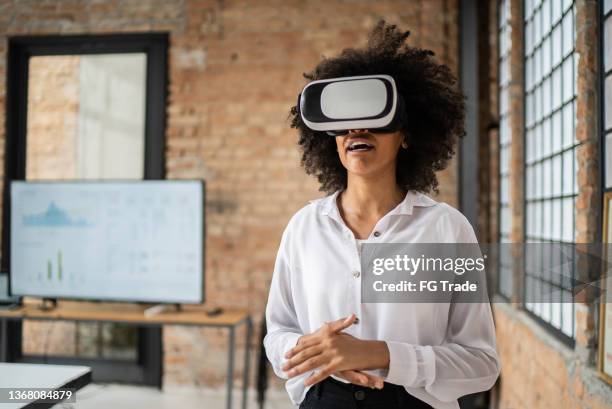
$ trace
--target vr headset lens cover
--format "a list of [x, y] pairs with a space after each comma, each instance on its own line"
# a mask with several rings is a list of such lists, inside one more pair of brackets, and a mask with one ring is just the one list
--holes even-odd
[[349, 129], [367, 129], [372, 132], [392, 132], [398, 130], [404, 118], [404, 107], [403, 100], [397, 92], [396, 85], [392, 77], [387, 75], [367, 75], [363, 76], [343, 77], [314, 81], [306, 85], [299, 96], [298, 105], [302, 119], [306, 126], [315, 131], [324, 131], [331, 135], [339, 135], [346, 134]]

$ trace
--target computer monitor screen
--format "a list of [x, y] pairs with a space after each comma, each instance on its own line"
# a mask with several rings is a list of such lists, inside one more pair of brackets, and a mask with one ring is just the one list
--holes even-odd
[[204, 245], [204, 185], [202, 181], [102, 181], [80, 182], [11, 182], [10, 284], [11, 293], [15, 295], [43, 297], [143, 302], [200, 303], [204, 301], [203, 275]]

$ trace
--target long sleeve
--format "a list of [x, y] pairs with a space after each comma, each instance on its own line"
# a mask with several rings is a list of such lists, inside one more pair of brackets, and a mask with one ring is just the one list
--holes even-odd
[[[440, 345], [418, 345], [401, 342], [386, 341], [390, 354], [390, 362], [386, 380], [391, 383], [402, 385], [408, 388], [423, 388], [430, 394], [441, 401], [450, 402], [468, 394], [490, 389], [494, 384], [500, 372], [500, 367], [496, 347], [495, 329], [490, 304], [486, 303], [455, 303], [450, 305], [449, 318], [445, 342]], [[472, 227], [466, 220], [459, 230], [457, 243], [477, 243]]]
[[402, 385], [411, 388], [424, 387], [426, 391], [441, 401], [450, 402], [464, 395], [490, 389], [496, 381], [500, 371], [495, 344], [495, 335], [489, 304], [454, 304], [449, 331], [449, 341], [439, 346], [424, 346], [398, 342], [387, 341], [390, 354], [390, 365], [386, 380], [391, 383]]
[[263, 340], [267, 355], [277, 376], [287, 379], [281, 368], [285, 360], [284, 356], [288, 350], [295, 346], [302, 333], [299, 327], [293, 302], [291, 286], [291, 270], [289, 258], [288, 227], [283, 234], [277, 255], [266, 310], [267, 334]]

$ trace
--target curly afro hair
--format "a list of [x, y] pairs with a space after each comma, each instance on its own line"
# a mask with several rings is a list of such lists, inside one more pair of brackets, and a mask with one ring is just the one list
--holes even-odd
[[[316, 80], [347, 76], [385, 74], [392, 76], [406, 103], [406, 120], [401, 129], [408, 144], [408, 149], [400, 149], [397, 158], [396, 172], [398, 186], [405, 190], [414, 190], [426, 193], [432, 191], [438, 193], [438, 182], [435, 172], [444, 169], [455, 152], [454, 147], [459, 137], [465, 136], [464, 117], [465, 108], [464, 95], [455, 86], [457, 80], [448, 67], [435, 61], [433, 51], [409, 46], [403, 43], [411, 33], [399, 31], [396, 26], [387, 24], [384, 20], [380, 20], [370, 34], [367, 46], [359, 49], [351, 48], [344, 49], [337, 57], [323, 59], [312, 71], [302, 75], [309, 80]], [[299, 130], [299, 144], [302, 154], [301, 163], [308, 175], [314, 175], [320, 183], [320, 190], [328, 193], [346, 188], [347, 172], [339, 159], [335, 138], [323, 132], [310, 130], [302, 121], [297, 106], [292, 106], [289, 115], [291, 127]]]

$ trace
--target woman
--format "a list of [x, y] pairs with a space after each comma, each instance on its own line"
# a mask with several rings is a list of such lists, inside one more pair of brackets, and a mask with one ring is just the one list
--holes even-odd
[[303, 165], [307, 173], [316, 176], [328, 196], [311, 202], [294, 215], [283, 233], [274, 271], [266, 312], [268, 333], [263, 342], [276, 374], [287, 380], [286, 387], [293, 402], [303, 408], [459, 408], [457, 400], [460, 396], [489, 389], [498, 377], [499, 368], [491, 310], [488, 303], [443, 304], [361, 303], [359, 243], [477, 243], [472, 227], [462, 214], [447, 204], [432, 199], [424, 194], [438, 188], [435, 172], [445, 168], [454, 151], [455, 142], [464, 134], [464, 97], [455, 87], [456, 80], [447, 67], [433, 61], [433, 52], [403, 45], [409, 34], [381, 20], [371, 33], [365, 49], [345, 49], [339, 57], [325, 59], [305, 78], [314, 80], [386, 73], [393, 78], [404, 103], [403, 119], [392, 129], [350, 129], [332, 136], [306, 126], [297, 106], [291, 107], [292, 126], [299, 130]]

